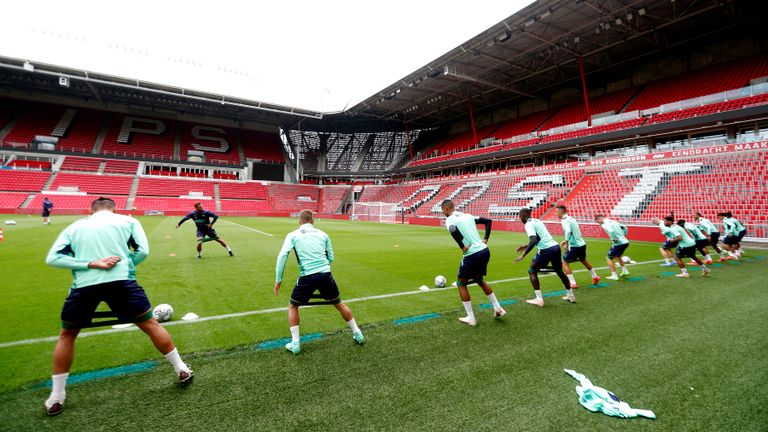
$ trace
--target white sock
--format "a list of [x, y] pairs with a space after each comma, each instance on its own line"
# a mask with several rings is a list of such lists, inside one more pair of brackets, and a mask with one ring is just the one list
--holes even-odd
[[226, 249], [228, 252], [231, 252], [231, 249], [227, 244]]
[[702, 270], [707, 270], [708, 268], [707, 269], [706, 265], [702, 264], [701, 267]]
[[721, 258], [725, 258], [727, 256], [727, 252], [725, 250], [721, 250], [719, 253], [719, 254]]
[[621, 265], [622, 273], [625, 274], [629, 274], [629, 272], [625, 265]]
[[572, 297], [574, 296], [573, 291], [572, 289], [566, 289], [566, 292], [567, 296]]
[[729, 252], [729, 255], [732, 257], [737, 257], [737, 254], [732, 252]]
[[598, 276], [594, 268], [589, 270], [592, 277], [595, 278]]
[[681, 271], [682, 274], [688, 274], [688, 272], [687, 268], [682, 268]]
[[611, 272], [611, 277], [618, 277], [616, 272], [614, 271]]
[[543, 296], [541, 290], [535, 290], [536, 299], [539, 300], [543, 301]]
[[706, 261], [710, 261], [712, 260], [710, 255], [708, 254], [706, 255], [704, 256], [706, 257], [704, 257]]
[[566, 275], [569, 281], [572, 285], [575, 285], [576, 283], [574, 276], [572, 274], [568, 274]]
[[61, 374], [52, 375], [52, 390], [50, 395], [46, 403], [46, 407], [50, 408], [57, 401], [61, 403], [65, 402], [66, 396], [66, 383], [69, 373], [63, 373]]
[[475, 319], [471, 301], [465, 301], [467, 302], [462, 302], [468, 317], [473, 320]]
[[673, 262], [673, 260], [669, 258], [665, 258], [665, 263], [669, 264]]
[[501, 309], [501, 307], [495, 295], [495, 293], [491, 293], [491, 294], [487, 296], [495, 311], [497, 311]]
[[182, 360], [178, 352], [177, 348], [175, 348], [170, 352], [166, 354], [165, 353], [165, 357], [172, 365], [177, 374], [182, 371], [188, 370], [187, 366]]
[[358, 327], [354, 318], [349, 321], [347, 321], [347, 323], [353, 333], [359, 333], [360, 331], [359, 327]]
[[297, 324], [296, 326], [292, 326], [291, 325], [290, 330], [292, 341], [293, 342], [299, 343], [300, 341], [300, 334], [299, 327]]

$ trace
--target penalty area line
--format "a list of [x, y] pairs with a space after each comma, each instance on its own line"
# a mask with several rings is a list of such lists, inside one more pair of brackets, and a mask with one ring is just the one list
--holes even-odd
[[[202, 317], [194, 320], [184, 321], [171, 321], [162, 324], [165, 326], [170, 326], [190, 324], [234, 318], [274, 313], [287, 311], [288, 307], [273, 308]], [[439, 292], [456, 289], [455, 286], [450, 285], [440, 288], [431, 288], [426, 291], [419, 290], [405, 291], [342, 300], [346, 303], [359, 302], [434, 292]], [[54, 342], [58, 340], [59, 336], [57, 336], [29, 339], [0, 343], [0, 349], [10, 347], [50, 342]], [[77, 338], [83, 338], [132, 331], [137, 331], [138, 327], [132, 326], [127, 328], [96, 330], [98, 331], [81, 332]], [[530, 280], [528, 276], [504, 279], [492, 281], [488, 281], [489, 285], [518, 281], [525, 281]], [[652, 260], [629, 265], [634, 266], [657, 263], [664, 260]], [[586, 268], [574, 271], [574, 273], [580, 273], [587, 272]], [[540, 277], [555, 276], [554, 273], [545, 273]], [[603, 270], [609, 268], [605, 266], [603, 267], [592, 267], [596, 270]], [[316, 306], [304, 306], [307, 307], [318, 307]]]

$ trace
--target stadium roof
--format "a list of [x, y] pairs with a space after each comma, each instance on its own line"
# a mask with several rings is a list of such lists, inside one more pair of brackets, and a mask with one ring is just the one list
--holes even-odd
[[731, 0], [551, 0], [537, 1], [366, 99], [343, 114], [347, 119], [364, 118], [402, 123], [406, 120], [412, 128], [435, 127], [468, 116], [468, 100], [476, 112], [515, 104], [523, 100], [538, 99], [547, 100], [550, 93], [566, 86], [580, 86], [579, 58], [583, 58], [583, 66], [588, 82], [604, 84], [627, 75], [630, 71], [661, 56], [678, 55], [685, 57], [685, 50], [707, 38], [714, 38], [739, 32], [748, 35], [763, 32], [766, 2]]

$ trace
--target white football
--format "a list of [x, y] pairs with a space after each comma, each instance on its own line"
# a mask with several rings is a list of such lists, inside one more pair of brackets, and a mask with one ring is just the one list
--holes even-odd
[[622, 258], [621, 258], [624, 263], [630, 263], [631, 259], [630, 257], [626, 256], [622, 256]]
[[434, 285], [439, 288], [445, 287], [446, 285], [446, 279], [444, 276], [440, 275], [439, 275], [435, 277], [434, 281]]
[[154, 317], [160, 322], [164, 322], [170, 320], [173, 314], [173, 309], [171, 305], [167, 304], [160, 304], [155, 307], [153, 311]]

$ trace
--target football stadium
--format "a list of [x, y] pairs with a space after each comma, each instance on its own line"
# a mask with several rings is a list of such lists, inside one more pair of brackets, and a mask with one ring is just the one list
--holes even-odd
[[[764, 431], [768, 428], [768, 298], [764, 284], [768, 258], [768, 2], [739, 0], [540, 0], [510, 8], [463, 40], [378, 84], [363, 73], [356, 80], [366, 94], [334, 110], [278, 97], [292, 88], [272, 86], [278, 98], [189, 86], [183, 72], [154, 82], [136, 77], [137, 68], [87, 69], [60, 49], [56, 62], [18, 55], [18, 50], [0, 47], [0, 343], [0, 431], [151, 430], [313, 431], [444, 430], [569, 431], [573, 430]], [[300, 57], [347, 50], [345, 39], [319, 47], [306, 35], [301, 46], [261, 66], [276, 73], [340, 65], [304, 64]], [[87, 40], [41, 26], [34, 33], [66, 49]], [[404, 23], [372, 21], [364, 26], [382, 40], [409, 27]], [[423, 30], [435, 36], [459, 34], [460, 29], [431, 20]], [[128, 58], [151, 57], [153, 52], [109, 45]], [[483, 8], [483, 4], [434, 4], [428, 7], [439, 18], [442, 8]], [[235, 85], [257, 72], [226, 69]], [[410, 46], [378, 53], [383, 65]], [[359, 21], [366, 14], [350, 6], [347, 21]], [[231, 41], [245, 55], [246, 41]], [[7, 19], [23, 25], [30, 16]]]

